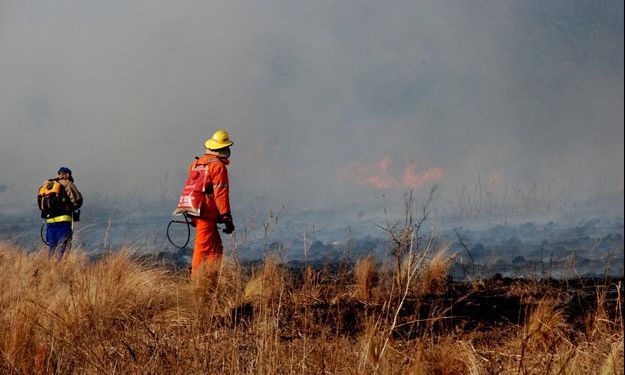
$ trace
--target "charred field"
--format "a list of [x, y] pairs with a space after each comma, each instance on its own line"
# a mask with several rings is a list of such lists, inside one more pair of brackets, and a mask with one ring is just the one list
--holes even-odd
[[[430, 225], [430, 199], [419, 209], [409, 194], [402, 216], [394, 220], [362, 214], [355, 225], [341, 228], [339, 222], [353, 222], [349, 212], [309, 231], [307, 216], [320, 216], [319, 211], [298, 215], [272, 211], [254, 227], [244, 219], [239, 232], [227, 239], [224, 259], [191, 280], [188, 268], [192, 251], [189, 247], [177, 251], [167, 247], [161, 228], [168, 218], [153, 216], [140, 227], [128, 218], [111, 214], [106, 221], [86, 220], [76, 233], [75, 249], [60, 262], [48, 260], [45, 250], [28, 245], [36, 231], [5, 225], [5, 242], [0, 242], [0, 363], [0, 373], [147, 373], [204, 374], [209, 373], [410, 374], [623, 374], [623, 219], [598, 219], [567, 222], [529, 222], [463, 227], [453, 223], [444, 228]], [[370, 236], [372, 225], [378, 237]]]

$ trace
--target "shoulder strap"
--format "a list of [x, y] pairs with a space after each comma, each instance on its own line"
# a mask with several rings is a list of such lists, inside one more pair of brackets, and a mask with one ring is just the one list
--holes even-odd
[[42, 186], [49, 184], [51, 182], [58, 182], [59, 178], [57, 177], [58, 178], [53, 178], [45, 179], [42, 184]]
[[204, 166], [209, 164], [212, 162], [220, 161], [219, 160], [219, 158], [211, 158], [207, 160], [204, 162], [200, 163], [200, 158], [196, 156], [195, 158], [196, 160], [194, 165], [193, 168], [196, 168], [201, 165]]

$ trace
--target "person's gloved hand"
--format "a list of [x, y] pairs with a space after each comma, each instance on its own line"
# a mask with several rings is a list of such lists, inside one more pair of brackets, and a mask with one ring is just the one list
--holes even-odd
[[221, 230], [223, 233], [230, 234], [235, 230], [235, 228], [232, 217], [230, 213], [228, 213], [220, 216], [219, 221], [225, 225], [225, 228]]

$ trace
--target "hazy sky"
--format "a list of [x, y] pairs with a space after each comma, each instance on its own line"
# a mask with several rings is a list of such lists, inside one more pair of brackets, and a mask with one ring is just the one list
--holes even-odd
[[166, 178], [172, 196], [181, 188], [180, 176], [194, 155], [203, 152], [203, 141], [219, 128], [228, 128], [235, 143], [230, 171], [238, 195], [268, 195], [275, 199], [317, 202], [359, 201], [355, 192], [371, 195], [391, 189], [420, 189], [434, 181], [448, 187], [474, 183], [477, 171], [492, 183], [558, 184], [584, 196], [600, 185], [612, 191], [623, 193], [623, 1], [346, 1], [100, 1], [68, 0], [48, 1], [0, 0], [0, 185], [8, 184], [30, 196], [44, 177], [52, 176], [60, 165], [72, 167], [83, 191], [123, 196], [138, 191], [157, 197]]

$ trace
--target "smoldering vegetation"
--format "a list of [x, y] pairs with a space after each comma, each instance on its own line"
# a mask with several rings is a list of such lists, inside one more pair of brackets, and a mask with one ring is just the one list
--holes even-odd
[[[623, 217], [614, 206], [614, 212], [602, 210], [608, 204], [605, 198], [599, 201], [570, 203], [549, 198], [549, 194], [538, 188], [512, 195], [476, 185], [472, 190], [460, 189], [453, 191], [455, 199], [434, 199], [429, 203], [428, 216], [421, 229], [427, 235], [434, 233], [438, 244], [449, 244], [449, 253], [456, 253], [451, 275], [458, 280], [489, 278], [498, 273], [504, 277], [555, 278], [619, 276], [623, 274], [624, 251], [623, 244]], [[225, 252], [245, 262], [254, 263], [269, 255], [277, 255], [281, 262], [296, 267], [312, 266], [317, 269], [329, 264], [352, 263], [370, 255], [377, 263], [387, 260], [392, 242], [384, 228], [405, 220], [405, 199], [393, 200], [385, 198], [376, 205], [349, 205], [332, 209], [306, 209], [277, 206], [272, 209], [267, 201], [248, 199], [236, 206], [241, 207], [235, 214], [237, 230], [233, 236], [224, 236]], [[193, 229], [185, 249], [177, 249], [168, 242], [166, 230], [172, 208], [170, 202], [135, 199], [98, 199], [82, 208], [82, 220], [75, 225], [75, 245], [92, 260], [125, 247], [147, 258], [153, 258], [175, 267], [186, 267], [190, 261], [194, 237]], [[4, 240], [30, 251], [38, 251], [41, 247], [41, 221], [36, 210], [25, 214], [0, 214], [0, 229]], [[411, 212], [419, 217], [429, 196], [422, 193], [408, 193], [403, 198], [411, 196]], [[178, 244], [184, 244], [188, 232], [185, 225], [172, 225], [169, 236]], [[593, 212], [583, 208], [594, 206]]]

